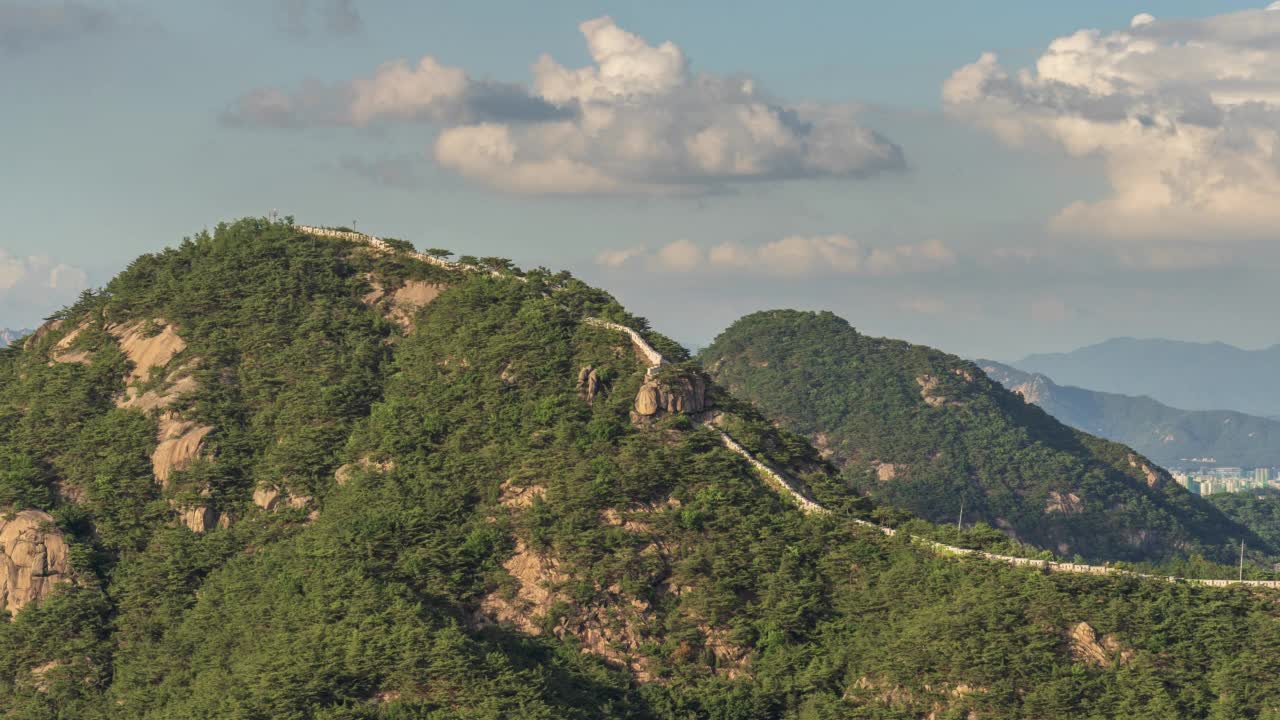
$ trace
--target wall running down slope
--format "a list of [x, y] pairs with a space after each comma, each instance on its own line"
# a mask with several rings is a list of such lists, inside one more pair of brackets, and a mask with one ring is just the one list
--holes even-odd
[[[1150, 575], [1112, 567], [1059, 562], [994, 554], [982, 551], [952, 546], [913, 535], [911, 541], [942, 555], [966, 556], [1044, 571], [1094, 575], [1119, 575], [1173, 582], [1182, 582], [1215, 587], [1241, 586], [1280, 589], [1280, 581], [1200, 579]], [[828, 515], [832, 511], [807, 497], [796, 484], [755, 457], [723, 430], [703, 422], [704, 426], [716, 431], [726, 448], [744, 458], [774, 488], [793, 500], [805, 514]], [[592, 317], [583, 320], [587, 324], [624, 333], [648, 363], [647, 376], [653, 376], [661, 366], [667, 364], [666, 359], [635, 330], [624, 325]], [[380, 251], [391, 253], [397, 251], [378, 238], [364, 234], [297, 224], [296, 229], [309, 234], [364, 243]], [[414, 252], [408, 252], [414, 257], [428, 263], [449, 269], [474, 272], [481, 269]], [[895, 536], [898, 530], [851, 517], [854, 523], [890, 536]], [[497, 271], [489, 271], [494, 276], [504, 275]]]

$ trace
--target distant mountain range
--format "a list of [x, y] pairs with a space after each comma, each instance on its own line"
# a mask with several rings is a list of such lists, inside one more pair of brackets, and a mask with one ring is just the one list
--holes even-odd
[[1057, 384], [1045, 374], [1025, 372], [991, 360], [979, 360], [978, 365], [993, 379], [1039, 406], [1059, 420], [1078, 429], [1129, 445], [1164, 466], [1182, 466], [1184, 458], [1213, 458], [1221, 465], [1251, 467], [1280, 465], [1280, 422], [1233, 411], [1180, 410], [1161, 403], [1151, 398], [1096, 391]]
[[11, 344], [31, 333], [31, 329], [24, 329], [16, 330], [5, 328], [0, 328], [0, 348], [8, 347]]
[[1261, 350], [1245, 350], [1221, 343], [1197, 343], [1156, 339], [1117, 338], [1066, 353], [1035, 354], [1010, 364], [1027, 372], [1044, 374], [1063, 384], [1128, 395], [1146, 395], [1170, 406], [1192, 410], [1232, 410], [1258, 416], [1280, 418], [1280, 382], [1274, 382], [1276, 369], [1280, 367], [1280, 345]]

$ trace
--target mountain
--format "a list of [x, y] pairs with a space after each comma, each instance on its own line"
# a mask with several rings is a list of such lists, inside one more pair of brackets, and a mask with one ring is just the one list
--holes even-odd
[[7, 347], [33, 332], [28, 329], [15, 330], [6, 328], [0, 328], [0, 348]]
[[956, 522], [963, 503], [965, 520], [993, 524], [1020, 540], [1067, 555], [1078, 554], [1087, 558], [1140, 560], [1164, 557], [1194, 549], [1213, 554], [1224, 552], [1222, 538], [1241, 535], [1241, 529], [1215, 509], [1175, 484], [1166, 472], [1129, 448], [1069, 428], [993, 381], [972, 363], [927, 347], [862, 335], [841, 318], [826, 312], [769, 311], [745, 316], [722, 333], [699, 357], [714, 380], [786, 428], [809, 438], [841, 469], [846, 483], [877, 500], [936, 522]]
[[[607, 295], [563, 273], [518, 270], [499, 257], [451, 263], [413, 253], [407, 243], [247, 218], [138, 259], [104, 288], [58, 313], [25, 344], [0, 353], [0, 607], [0, 714], [7, 718], [261, 718], [347, 720], [418, 718], [914, 718], [919, 717], [1154, 718], [1260, 717], [1280, 701], [1273, 642], [1280, 630], [1265, 590], [1249, 591], [1122, 576], [1057, 573], [941, 553], [936, 546], [858, 523], [873, 514], [803, 439], [777, 429], [690, 363], [685, 353]], [[1182, 572], [1235, 573], [1191, 559]], [[958, 544], [983, 538], [934, 527]]]
[[1280, 465], [1280, 422], [1229, 411], [1188, 411], [1172, 408], [1149, 398], [1099, 392], [1056, 384], [1046, 375], [1027, 373], [991, 360], [977, 360], [978, 364], [988, 376], [1042, 408], [1055, 418], [1075, 428], [1128, 445], [1165, 467], [1185, 466], [1187, 458], [1214, 458], [1219, 465], [1245, 467], [1270, 467]]
[[1230, 410], [1268, 418], [1280, 417], [1280, 383], [1275, 382], [1274, 369], [1280, 365], [1280, 345], [1261, 350], [1245, 350], [1221, 343], [1197, 343], [1152, 339], [1117, 338], [1066, 353], [1035, 354], [1010, 364], [1023, 371], [1044, 374], [1063, 384], [1108, 392], [1150, 397], [1174, 407], [1192, 410]]

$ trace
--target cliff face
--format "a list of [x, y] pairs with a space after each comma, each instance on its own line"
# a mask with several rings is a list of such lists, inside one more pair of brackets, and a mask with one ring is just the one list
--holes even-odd
[[67, 579], [70, 574], [67, 543], [52, 517], [46, 513], [36, 510], [25, 510], [6, 516], [0, 514], [0, 608], [14, 614], [29, 604], [36, 604], [49, 595], [59, 583]]

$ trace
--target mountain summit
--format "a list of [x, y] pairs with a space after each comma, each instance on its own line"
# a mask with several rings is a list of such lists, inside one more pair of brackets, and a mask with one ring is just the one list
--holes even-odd
[[[247, 218], [138, 259], [105, 287], [60, 312], [21, 346], [0, 351], [0, 603], [0, 715], [16, 718], [552, 719], [625, 718], [1068, 717], [1227, 717], [1275, 706], [1258, 676], [1272, 657], [1270, 605], [1251, 592], [1112, 575], [1055, 573], [942, 551], [943, 547], [864, 524], [874, 511], [803, 438], [778, 429], [705, 375], [683, 351], [607, 295], [563, 273], [517, 270], [506, 260], [416, 253], [404, 242]], [[942, 375], [917, 383], [917, 363], [902, 365], [929, 408], [970, 400]], [[1088, 467], [1102, 483], [1118, 477], [1099, 462]], [[1151, 516], [1163, 523], [1167, 506], [1152, 503]]]
[[746, 316], [729, 327], [700, 356], [713, 379], [736, 395], [749, 400], [783, 427], [810, 438], [840, 469], [846, 482], [875, 499], [937, 522], [956, 522], [962, 509], [968, 522], [984, 521], [1025, 542], [1063, 554], [1096, 559], [1153, 559], [1199, 551], [1226, 557], [1222, 539], [1246, 534], [1217, 510], [1177, 485], [1164, 470], [1129, 448], [1071, 429], [990, 379], [975, 364], [927, 347], [862, 335], [841, 318], [826, 312], [769, 311]]

